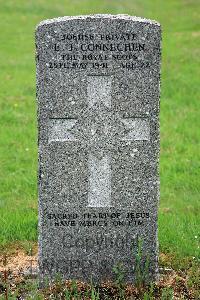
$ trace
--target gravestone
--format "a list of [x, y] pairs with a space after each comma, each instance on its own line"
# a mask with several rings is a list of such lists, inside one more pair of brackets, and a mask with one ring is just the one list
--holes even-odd
[[[39, 135], [39, 258], [40, 276], [53, 278], [57, 273], [68, 279], [93, 280], [97, 282], [113, 278], [113, 267], [121, 264], [126, 273], [126, 282], [134, 281], [140, 268], [148, 280], [157, 278], [158, 264], [157, 221], [157, 212], [159, 196], [159, 178], [158, 173], [159, 151], [159, 115], [160, 45], [161, 33], [160, 26], [157, 22], [127, 15], [93, 15], [89, 16], [66, 17], [43, 21], [37, 27], [36, 34], [37, 88]], [[141, 255], [139, 253], [138, 245], [142, 246]], [[141, 256], [138, 263], [137, 255]]]

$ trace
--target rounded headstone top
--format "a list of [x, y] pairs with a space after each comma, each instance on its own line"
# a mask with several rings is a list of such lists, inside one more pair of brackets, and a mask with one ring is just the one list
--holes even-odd
[[154, 25], [160, 26], [159, 22], [158, 22], [154, 20], [144, 18], [135, 16], [131, 16], [127, 14], [119, 14], [115, 15], [107, 14], [96, 14], [92, 15], [87, 15], [71, 16], [67, 16], [49, 19], [44, 20], [39, 23], [36, 27], [36, 31], [41, 26], [50, 24], [63, 22], [71, 20], [81, 20], [100, 19], [104, 19], [117, 20], [115, 19], [122, 20], [129, 20], [135, 22], [146, 23]]

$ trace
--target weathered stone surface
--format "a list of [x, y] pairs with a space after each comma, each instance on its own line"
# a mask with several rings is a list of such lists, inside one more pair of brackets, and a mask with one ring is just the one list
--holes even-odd
[[157, 211], [159, 196], [158, 162], [159, 158], [159, 91], [160, 69], [160, 25], [154, 21], [123, 15], [95, 15], [93, 16], [65, 17], [41, 22], [36, 31], [37, 89], [39, 132], [39, 259], [41, 276], [61, 274], [66, 278], [73, 278], [98, 281], [112, 278], [112, 268], [120, 262], [126, 271], [126, 281], [133, 281], [137, 274], [135, 258], [139, 240], [143, 241], [142, 262], [147, 262], [145, 271], [151, 279], [156, 277], [158, 268], [157, 229]]

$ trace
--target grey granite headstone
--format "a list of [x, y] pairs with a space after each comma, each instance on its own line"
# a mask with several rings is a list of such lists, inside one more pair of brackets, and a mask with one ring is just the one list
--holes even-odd
[[138, 251], [138, 243], [142, 244], [141, 262], [138, 266], [152, 279], [157, 278], [158, 262], [157, 223], [157, 212], [159, 196], [159, 178], [158, 173], [159, 151], [159, 111], [160, 49], [161, 29], [157, 22], [127, 15], [92, 15], [90, 16], [66, 17], [43, 21], [38, 26], [36, 32], [37, 87], [39, 133], [39, 261], [41, 277], [48, 276], [52, 278], [59, 273], [65, 278], [98, 281], [112, 279], [113, 267], [121, 263], [126, 271], [126, 281], [133, 281], [137, 275], [136, 255]]

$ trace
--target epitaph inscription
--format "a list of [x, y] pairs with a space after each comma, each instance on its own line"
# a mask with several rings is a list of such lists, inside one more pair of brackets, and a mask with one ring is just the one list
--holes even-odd
[[112, 278], [112, 270], [114, 265], [121, 262], [126, 270], [126, 281], [134, 281], [134, 252], [136, 255], [139, 239], [143, 245], [143, 254], [142, 263], [149, 259], [149, 278], [155, 278], [157, 274], [157, 212], [159, 189], [158, 166], [159, 142], [159, 85], [160, 63], [160, 27], [158, 23], [148, 20], [127, 16], [96, 15], [92, 16], [68, 17], [49, 20], [40, 23], [36, 31], [37, 87], [39, 131], [39, 232], [39, 258], [41, 279], [47, 276], [53, 277], [58, 272], [66, 278], [88, 280], [92, 277], [96, 281]]

